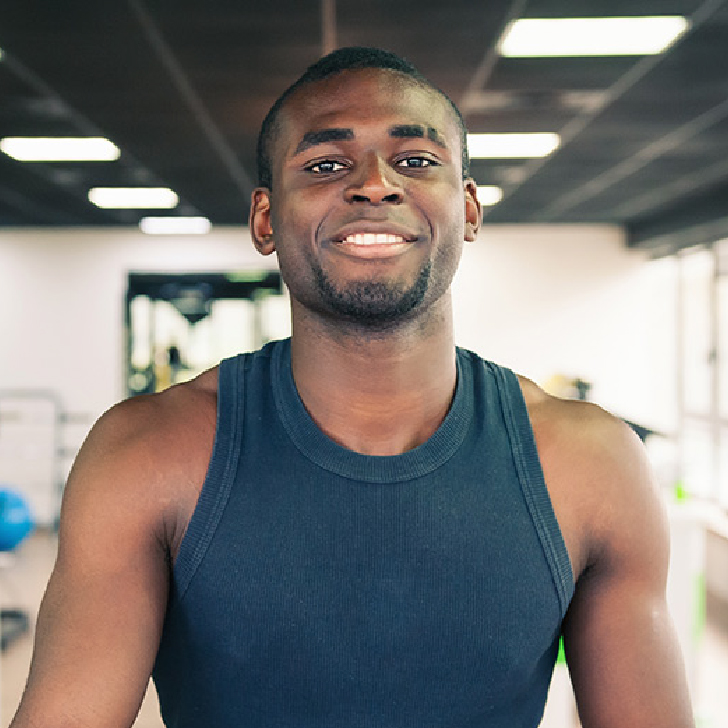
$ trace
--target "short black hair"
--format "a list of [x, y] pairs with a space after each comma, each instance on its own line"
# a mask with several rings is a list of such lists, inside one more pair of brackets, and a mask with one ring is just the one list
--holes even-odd
[[371, 47], [344, 47], [336, 50], [320, 59], [309, 67], [302, 76], [284, 91], [270, 109], [262, 124], [258, 139], [257, 150], [258, 185], [270, 189], [272, 184], [271, 152], [279, 127], [279, 118], [280, 112], [288, 98], [302, 86], [322, 80], [347, 70], [371, 68], [391, 70], [403, 74], [422, 87], [438, 94], [448, 103], [455, 115], [460, 129], [463, 179], [469, 176], [469, 160], [465, 122], [460, 111], [452, 100], [418, 71], [414, 65], [405, 59], [388, 51]]

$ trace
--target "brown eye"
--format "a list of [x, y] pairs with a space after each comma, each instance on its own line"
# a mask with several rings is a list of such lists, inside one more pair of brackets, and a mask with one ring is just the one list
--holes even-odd
[[398, 161], [398, 165], [410, 169], [421, 169], [437, 165], [437, 162], [427, 157], [421, 156], [410, 156]]
[[333, 160], [323, 160], [310, 165], [305, 168], [306, 170], [315, 174], [331, 174], [345, 169], [347, 167], [343, 163]]

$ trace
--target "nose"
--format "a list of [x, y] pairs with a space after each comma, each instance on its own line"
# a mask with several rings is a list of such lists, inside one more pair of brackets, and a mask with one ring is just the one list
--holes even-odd
[[375, 205], [383, 204], [399, 204], [403, 199], [403, 190], [396, 178], [396, 172], [390, 169], [386, 161], [376, 154], [372, 154], [363, 161], [357, 173], [350, 178], [351, 182], [345, 190], [345, 197], [348, 202], [364, 202]]

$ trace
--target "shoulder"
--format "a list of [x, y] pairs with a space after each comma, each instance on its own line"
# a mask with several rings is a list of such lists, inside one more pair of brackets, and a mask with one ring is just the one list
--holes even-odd
[[217, 370], [213, 369], [188, 383], [176, 385], [158, 394], [137, 396], [115, 405], [96, 422], [79, 453], [68, 480], [63, 507], [74, 518], [88, 510], [114, 511], [129, 514], [129, 520], [156, 532], [159, 539], [173, 552], [180, 541], [197, 500], [212, 452], [215, 433], [217, 402]]
[[576, 576], [588, 567], [598, 566], [604, 568], [626, 558], [636, 567], [640, 559], [666, 566], [667, 534], [665, 511], [644, 447], [635, 433], [625, 422], [592, 403], [557, 398], [546, 393], [529, 380], [521, 378], [520, 383], [531, 421], [545, 478], [559, 521], [564, 523], [565, 538], [577, 557]]
[[133, 397], [115, 405], [95, 423], [79, 455], [79, 461], [84, 464], [88, 458], [96, 458], [103, 454], [107, 466], [121, 460], [129, 467], [143, 463], [147, 457], [153, 457], [155, 463], [172, 465], [195, 454], [196, 448], [189, 446], [198, 441], [199, 437], [215, 425], [217, 394], [215, 370], [211, 370], [191, 382], [176, 385], [160, 393]]

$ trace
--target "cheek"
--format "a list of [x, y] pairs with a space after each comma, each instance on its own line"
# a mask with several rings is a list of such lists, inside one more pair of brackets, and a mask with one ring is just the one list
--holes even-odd
[[465, 207], [464, 201], [459, 206], [456, 201], [438, 210], [439, 214], [436, 219], [441, 220], [435, 232], [438, 244], [434, 254], [438, 262], [438, 267], [442, 272], [444, 276], [452, 276], [459, 264], [464, 244], [465, 232]]
[[449, 194], [444, 194], [439, 198], [438, 202], [432, 209], [431, 221], [438, 227], [435, 231], [440, 247], [455, 248], [460, 248], [464, 242], [465, 232], [465, 200], [453, 195], [452, 191], [448, 190]]

